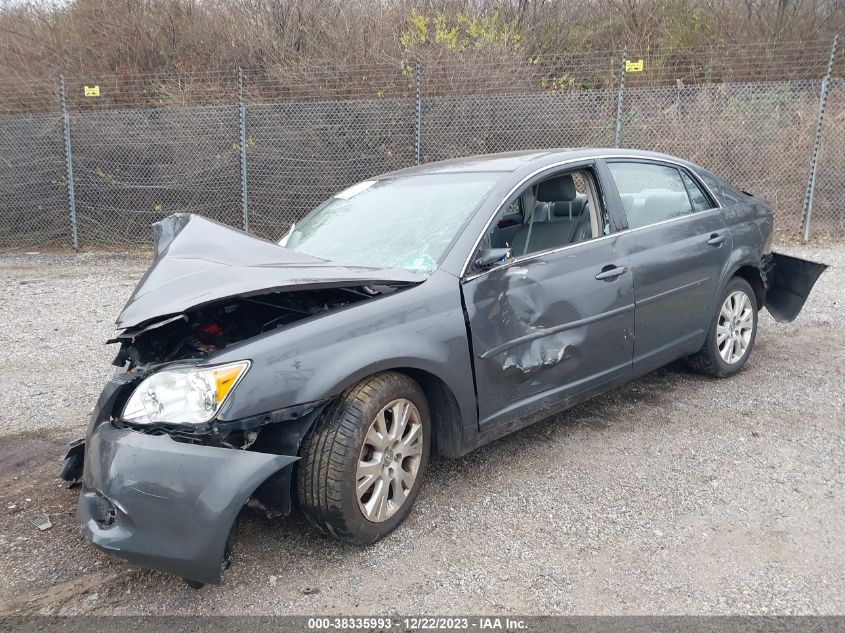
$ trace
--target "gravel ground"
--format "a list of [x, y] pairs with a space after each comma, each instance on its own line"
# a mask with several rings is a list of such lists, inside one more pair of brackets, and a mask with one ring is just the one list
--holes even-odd
[[[621, 389], [485, 447], [460, 460], [436, 460], [412, 516], [391, 538], [361, 550], [316, 537], [298, 514], [276, 523], [244, 513], [235, 560], [223, 586], [194, 591], [167, 575], [131, 567], [94, 549], [82, 539], [75, 521], [76, 490], [68, 490], [54, 478], [64, 443], [82, 433], [90, 408], [109, 373], [113, 349], [101, 344], [112, 334], [112, 322], [146, 265], [145, 257], [86, 253], [78, 255], [0, 255], [0, 351], [0, 613], [205, 614], [569, 613], [584, 614], [792, 614], [845, 612], [845, 388], [845, 311], [845, 247], [785, 247], [781, 250], [830, 264], [797, 322], [780, 325], [764, 314], [752, 360], [739, 376], [718, 382], [690, 374], [678, 363]], [[40, 533], [29, 522], [42, 511], [50, 515], [55, 527]]]

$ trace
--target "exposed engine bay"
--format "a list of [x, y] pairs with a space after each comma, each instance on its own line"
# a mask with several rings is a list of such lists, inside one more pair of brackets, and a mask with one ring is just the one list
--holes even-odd
[[239, 296], [217, 301], [179, 315], [171, 316], [137, 327], [129, 328], [107, 343], [120, 343], [120, 349], [112, 364], [131, 370], [138, 368], [145, 370], [160, 364], [189, 359], [199, 359], [233, 344], [320, 314], [397, 291], [397, 285], [364, 285], [352, 287], [275, 292], [250, 296]]

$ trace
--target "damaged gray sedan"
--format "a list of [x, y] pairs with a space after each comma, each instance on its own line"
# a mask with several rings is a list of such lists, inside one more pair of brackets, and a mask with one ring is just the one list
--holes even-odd
[[772, 253], [772, 209], [695, 165], [666, 155], [620, 150], [517, 152], [435, 163], [373, 178], [335, 195], [296, 224], [278, 246], [195, 215], [175, 215], [155, 225], [156, 258], [118, 317], [116, 372], [96, 404], [85, 439], [70, 448], [61, 477], [82, 482], [78, 512], [84, 536], [99, 548], [136, 564], [175, 574], [195, 584], [218, 583], [230, 549], [235, 518], [246, 504], [273, 516], [288, 515], [294, 502], [319, 532], [349, 543], [367, 545], [388, 534], [406, 518], [421, 488], [431, 454], [454, 457], [683, 357], [700, 373], [724, 378], [741, 370], [753, 350], [760, 309], [765, 306], [779, 322], [796, 318], [824, 265]]

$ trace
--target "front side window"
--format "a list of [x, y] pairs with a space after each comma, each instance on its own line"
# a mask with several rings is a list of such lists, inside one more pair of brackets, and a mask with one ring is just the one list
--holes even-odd
[[492, 248], [510, 248], [513, 258], [553, 250], [596, 237], [604, 225], [599, 216], [593, 176], [590, 170], [577, 170], [557, 174], [525, 188], [506, 209], [490, 234], [489, 239]]
[[637, 228], [689, 214], [694, 210], [690, 195], [679, 170], [675, 167], [637, 162], [611, 162], [608, 166], [621, 197], [628, 221], [629, 228]]
[[495, 173], [449, 173], [402, 176], [359, 183], [337, 194], [305, 217], [280, 243], [287, 248], [338, 263], [371, 267], [400, 268], [428, 275], [434, 271], [455, 238], [501, 176]]

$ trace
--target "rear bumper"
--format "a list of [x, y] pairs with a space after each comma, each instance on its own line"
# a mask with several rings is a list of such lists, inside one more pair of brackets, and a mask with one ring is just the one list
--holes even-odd
[[766, 290], [766, 307], [777, 322], [789, 322], [797, 318], [817, 280], [827, 267], [826, 264], [818, 263], [778, 253], [771, 253], [767, 258], [762, 268]]
[[[196, 445], [177, 441], [166, 435], [149, 435], [112, 425], [104, 411], [98, 410], [86, 440], [83, 478], [78, 510], [83, 535], [97, 547], [132, 563], [205, 583], [219, 583], [226, 544], [237, 514], [258, 486], [275, 473], [292, 465], [298, 457]], [[105, 405], [112, 398], [104, 397], [100, 402]]]

